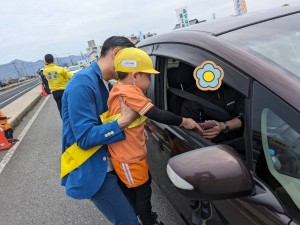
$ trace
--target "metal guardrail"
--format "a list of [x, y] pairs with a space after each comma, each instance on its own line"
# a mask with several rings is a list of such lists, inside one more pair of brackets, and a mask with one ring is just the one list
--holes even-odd
[[31, 78], [33, 79], [29, 79], [24, 81], [11, 84], [4, 87], [0, 87], [0, 92], [1, 92], [11, 89], [11, 88], [19, 86], [23, 84], [34, 80], [38, 78]]

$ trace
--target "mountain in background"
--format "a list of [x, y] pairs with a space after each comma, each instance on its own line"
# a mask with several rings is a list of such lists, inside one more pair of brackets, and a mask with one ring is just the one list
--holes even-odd
[[[17, 78], [25, 76], [31, 76], [36, 75], [36, 71], [44, 67], [44, 62], [45, 61], [41, 60], [34, 62], [29, 62], [16, 59], [11, 62], [7, 64], [0, 65], [0, 80], [7, 80], [11, 78]], [[80, 56], [76, 56], [72, 55], [71, 56], [55, 58], [55, 63], [60, 66], [67, 67], [71, 66], [72, 65], [77, 65], [77, 62], [83, 59], [86, 59], [87, 55]]]

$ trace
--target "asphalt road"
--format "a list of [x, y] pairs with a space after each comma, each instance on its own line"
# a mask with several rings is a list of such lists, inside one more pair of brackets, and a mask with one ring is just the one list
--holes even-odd
[[33, 79], [35, 80], [30, 81], [15, 87], [11, 89], [5, 90], [7, 91], [0, 92], [0, 108], [4, 107], [29, 91], [38, 85], [39, 81], [38, 79]]
[[[0, 173], [0, 225], [39, 225], [43, 224], [50, 225], [71, 225], [76, 224], [108, 225], [110, 224], [89, 200], [76, 201], [66, 196], [64, 192], [64, 188], [60, 186], [59, 171], [59, 161], [61, 149], [61, 118], [51, 95], [31, 126], [27, 125], [42, 104], [46, 100], [45, 96], [32, 111], [26, 115], [15, 131], [15, 137], [21, 139], [26, 129], [29, 129], [19, 144], [11, 158]], [[154, 210], [158, 213], [160, 218], [167, 225], [182, 225], [184, 224], [174, 212], [168, 202], [153, 183], [153, 204]], [[0, 164], [7, 155], [10, 151], [0, 151]]]

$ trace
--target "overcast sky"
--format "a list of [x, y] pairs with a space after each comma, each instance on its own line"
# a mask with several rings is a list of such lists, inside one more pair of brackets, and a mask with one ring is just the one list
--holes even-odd
[[[87, 43], [88, 40], [94, 39], [97, 45], [102, 44], [105, 39], [113, 35], [125, 35], [138, 34], [138, 31], [162, 33], [172, 30], [178, 21], [175, 13], [175, 9], [187, 5], [189, 19], [197, 18], [198, 20], [211, 19], [214, 12], [217, 19], [225, 16], [234, 15], [234, 9], [232, 0], [159, 0], [58, 0], [45, 1], [37, 0], [2, 0], [0, 10], [0, 64], [4, 64], [16, 59], [27, 61], [36, 61], [43, 58], [44, 54], [51, 53], [60, 56], [67, 56], [68, 53], [79, 55], [81, 52], [86, 53]], [[300, 0], [246, 0], [248, 11], [252, 11], [275, 7], [279, 7], [286, 3], [300, 2]]]

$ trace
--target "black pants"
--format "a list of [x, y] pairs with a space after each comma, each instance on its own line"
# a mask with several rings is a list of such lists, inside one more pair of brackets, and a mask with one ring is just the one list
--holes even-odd
[[151, 194], [152, 196], [151, 181], [151, 177], [149, 173], [149, 179], [147, 182], [140, 186], [133, 188], [127, 188], [126, 185], [119, 180], [119, 184], [122, 190], [131, 204], [135, 209], [141, 220], [143, 224], [144, 225], [153, 225], [154, 223], [154, 219], [152, 215]]
[[13, 130], [14, 129], [10, 128], [5, 131], [4, 132], [6, 138], [9, 139], [13, 139]]
[[61, 99], [62, 101], [62, 95], [63, 97], [64, 90], [56, 90], [58, 91], [54, 91], [52, 92], [54, 99], [56, 102], [60, 115], [61, 119], [62, 117], [62, 113], [61, 111], [62, 107], [62, 103]]

